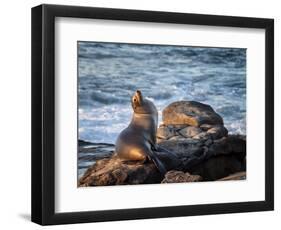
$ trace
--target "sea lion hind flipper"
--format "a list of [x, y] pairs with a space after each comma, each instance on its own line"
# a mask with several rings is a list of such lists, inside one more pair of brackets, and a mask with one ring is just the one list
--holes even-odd
[[149, 153], [148, 156], [153, 163], [154, 163], [156, 167], [163, 176], [166, 174], [167, 170], [163, 163], [160, 160], [154, 153]]
[[167, 171], [172, 170], [182, 170], [182, 166], [183, 166], [181, 161], [178, 156], [174, 153], [167, 150], [163, 148], [158, 148], [158, 149], [155, 153], [167, 170]]
[[156, 151], [157, 152], [165, 152], [169, 154], [175, 156], [173, 157], [178, 158], [178, 155], [175, 153], [169, 150], [167, 150], [167, 149], [160, 146], [156, 144], [154, 144], [151, 142], [150, 142], [152, 150]]
[[175, 153], [171, 151], [166, 149], [166, 148], [161, 147], [158, 145], [157, 144], [156, 151], [169, 153], [169, 154], [174, 156], [174, 157], [178, 159], [178, 155]]

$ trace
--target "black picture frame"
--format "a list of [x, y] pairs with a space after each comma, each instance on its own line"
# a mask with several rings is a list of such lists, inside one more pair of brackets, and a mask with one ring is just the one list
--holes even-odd
[[[193, 14], [131, 10], [119, 9], [84, 7], [55, 5], [40, 5], [32, 8], [32, 205], [31, 210], [33, 222], [43, 225], [63, 224], [106, 221], [185, 216], [258, 211], [274, 210], [274, 19], [239, 17]], [[219, 26], [265, 29], [265, 97], [265, 126], [265, 201], [259, 201], [181, 206], [148, 208], [82, 212], [62, 213], [55, 213], [55, 98], [55, 43], [55, 29], [55, 17], [62, 17], [117, 20], [162, 23], [185, 24]]]

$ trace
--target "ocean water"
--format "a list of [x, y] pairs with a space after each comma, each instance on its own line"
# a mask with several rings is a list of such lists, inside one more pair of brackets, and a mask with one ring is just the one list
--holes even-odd
[[172, 102], [180, 100], [194, 100], [211, 105], [215, 111], [223, 117], [225, 125], [229, 133], [246, 134], [246, 49], [175, 46], [109, 43], [93, 42], [79, 42], [78, 46], [79, 114], [79, 139], [97, 143], [114, 143], [119, 133], [129, 124], [132, 114], [130, 99], [135, 90], [140, 89], [144, 95], [154, 102], [159, 112], [159, 124], [162, 119], [161, 111]]

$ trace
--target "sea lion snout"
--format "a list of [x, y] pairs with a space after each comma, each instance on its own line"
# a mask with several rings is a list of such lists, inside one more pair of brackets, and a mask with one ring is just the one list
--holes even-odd
[[140, 103], [142, 100], [142, 94], [140, 90], [136, 90], [135, 95], [134, 93], [134, 98], [136, 98]]
[[132, 102], [132, 106], [135, 110], [138, 106], [141, 106], [142, 102], [142, 95], [140, 90], [136, 90], [136, 91], [133, 96], [131, 102]]
[[158, 114], [157, 110], [155, 106], [152, 101], [148, 100], [149, 99], [144, 98], [140, 90], [136, 90], [134, 94], [131, 99], [131, 104], [134, 111], [134, 113], [139, 114], [150, 114], [158, 116], [157, 114]]

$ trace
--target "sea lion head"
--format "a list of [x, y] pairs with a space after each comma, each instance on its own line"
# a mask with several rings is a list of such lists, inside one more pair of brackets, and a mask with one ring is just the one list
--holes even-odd
[[137, 90], [133, 96], [132, 95], [131, 101], [132, 107], [134, 111], [134, 113], [141, 114], [153, 114], [157, 113], [157, 110], [154, 104], [149, 100], [144, 98], [140, 90]]

